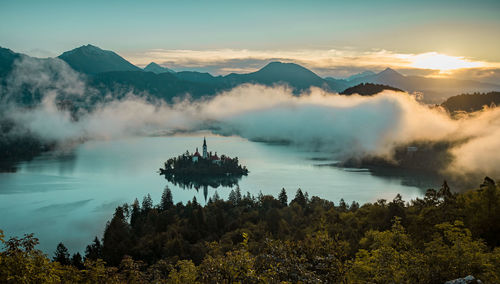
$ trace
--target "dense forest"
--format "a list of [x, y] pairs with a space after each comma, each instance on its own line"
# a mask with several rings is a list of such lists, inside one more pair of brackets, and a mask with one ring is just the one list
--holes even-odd
[[459, 194], [452, 192], [445, 181], [439, 190], [428, 189], [424, 197], [406, 202], [398, 195], [391, 201], [384, 200], [360, 205], [355, 202], [349, 205], [342, 200], [337, 204], [297, 190], [293, 198], [289, 198], [284, 188], [278, 196], [242, 194], [238, 188], [230, 193], [228, 200], [221, 200], [216, 192], [203, 207], [194, 199], [186, 204], [174, 203], [170, 188], [165, 188], [160, 203], [155, 206], [149, 194], [143, 200], [117, 207], [113, 217], [107, 224], [102, 240], [98, 238], [88, 245], [84, 257], [78, 253], [71, 255], [62, 243], [57, 246], [52, 260], [36, 248], [37, 240], [31, 235], [7, 240], [0, 234], [4, 248], [0, 253], [0, 282], [5, 283], [143, 283], [147, 282], [164, 283], [296, 282], [311, 283], [440, 283], [472, 274], [486, 283], [500, 283], [500, 187], [487, 176], [479, 188]]
[[481, 110], [484, 106], [491, 107], [496, 107], [500, 102], [500, 92], [490, 92], [486, 93], [462, 94], [448, 98], [445, 102], [441, 105], [451, 113], [459, 111], [472, 112]]
[[388, 90], [400, 92], [404, 92], [403, 90], [390, 86], [381, 84], [367, 83], [361, 83], [355, 86], [351, 87], [350, 87], [339, 93], [339, 94], [343, 95], [347, 95], [358, 94], [362, 96], [371, 96], [379, 93], [385, 90]]

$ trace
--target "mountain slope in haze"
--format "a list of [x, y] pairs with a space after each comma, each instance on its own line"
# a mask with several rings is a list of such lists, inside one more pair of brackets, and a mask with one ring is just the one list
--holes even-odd
[[66, 52], [65, 52], [58, 57], [66, 62], [75, 70], [87, 74], [94, 74], [113, 71], [143, 71], [140, 68], [132, 64], [114, 52], [113, 51], [103, 50], [98, 47], [89, 44], [89, 45], [82, 46]]
[[340, 94], [347, 95], [358, 94], [362, 96], [369, 96], [377, 94], [385, 90], [390, 90], [400, 92], [404, 92], [403, 90], [386, 85], [369, 83], [362, 83], [355, 86], [348, 88], [340, 93]]
[[188, 71], [183, 71], [175, 73], [176, 77], [180, 79], [185, 81], [197, 83], [201, 83], [217, 85], [228, 85], [227, 80], [223, 79], [225, 78], [221, 76], [214, 76], [209, 73], [204, 72]]
[[137, 94], [149, 95], [166, 101], [171, 102], [176, 98], [180, 98], [188, 95], [195, 99], [198, 99], [204, 96], [211, 96], [218, 92], [230, 88], [224, 84], [210, 81], [206, 82], [197, 82], [185, 80], [177, 74], [167, 73], [156, 74], [152, 72], [134, 71], [114, 71], [100, 73], [89, 77], [89, 84], [100, 91], [102, 95], [109, 94], [113, 94], [114, 98], [121, 98], [126, 95], [131, 91]]
[[16, 53], [9, 49], [0, 47], [0, 76], [3, 75], [7, 74], [12, 68], [12, 66], [15, 60], [21, 57], [21, 54]]
[[485, 106], [490, 107], [495, 107], [500, 105], [500, 92], [491, 92], [487, 93], [463, 94], [451, 97], [441, 104], [445, 108], [450, 112], [461, 111], [472, 112], [480, 110]]
[[154, 62], [152, 62], [148, 64], [143, 70], [147, 72], [152, 72], [157, 74], [166, 73], [175, 73], [175, 71], [171, 69], [161, 66], [158, 64]]
[[478, 81], [441, 78], [429, 78], [418, 76], [405, 76], [390, 68], [388, 68], [383, 71], [374, 75], [362, 77], [349, 81], [353, 86], [362, 83], [370, 83], [388, 85], [410, 92], [422, 92], [424, 96], [423, 101], [429, 103], [440, 103], [446, 99], [458, 93], [469, 92], [479, 92], [500, 91], [500, 85], [478, 82]]
[[320, 77], [310, 70], [304, 67], [294, 63], [271, 62], [258, 71], [245, 74], [237, 74], [233, 73], [223, 77], [228, 80], [231, 85], [238, 85], [244, 83], [254, 83], [266, 85], [286, 84], [294, 89], [295, 93], [299, 93], [308, 89], [313, 86], [325, 89], [331, 91], [340, 91], [339, 87], [335, 81], [328, 81]]
[[[209, 96], [245, 83], [255, 83], [269, 86], [285, 84], [291, 87], [296, 95], [307, 90], [311, 87], [318, 87], [330, 92], [339, 92], [362, 83], [382, 84], [409, 92], [422, 92], [426, 103], [441, 103], [447, 98], [460, 93], [500, 91], [500, 85], [496, 85], [469, 80], [464, 80], [429, 78], [414, 76], [405, 76], [392, 69], [388, 68], [380, 73], [364, 72], [365, 76], [358, 74], [353, 76], [350, 81], [341, 79], [329, 78], [322, 78], [310, 70], [297, 64], [291, 63], [272, 62], [255, 72], [244, 74], [231, 74], [224, 76], [213, 76], [208, 73], [189, 71], [170, 73], [152, 63], [145, 68], [154, 72], [147, 72], [135, 66], [112, 51], [107, 51], [91, 45], [87, 45], [63, 53], [59, 57], [75, 70], [88, 75], [89, 87], [96, 87], [102, 95], [113, 89], [112, 95], [120, 96], [117, 92], [129, 92], [135, 90], [163, 98], [170, 98], [190, 94], [195, 98], [203, 96]], [[7, 74], [11, 71], [13, 62], [21, 55], [7, 49], [0, 49], [0, 74]], [[141, 76], [140, 72], [152, 74]]]
[[318, 76], [311, 71], [297, 64], [274, 62], [255, 72], [246, 74], [232, 74], [225, 76], [213, 76], [208, 73], [190, 71], [186, 71], [174, 73], [164, 73], [156, 74], [152, 72], [139, 72], [135, 71], [119, 72], [105, 72], [93, 75], [90, 79], [92, 85], [99, 89], [103, 94], [110, 93], [125, 92], [125, 90], [134, 90], [141, 93], [147, 93], [170, 102], [174, 97], [181, 97], [187, 94], [196, 99], [205, 96], [210, 96], [222, 91], [229, 90], [234, 87], [246, 83], [253, 83], [271, 86], [281, 84], [285, 84], [291, 87], [296, 94], [306, 90], [313, 86], [319, 87], [329, 91], [337, 91], [338, 87], [334, 84]]
[[371, 76], [376, 74], [375, 72], [367, 70], [368, 71], [363, 71], [363, 72], [352, 75], [347, 78], [346, 77], [346, 81], [351, 81], [360, 78], [368, 76]]

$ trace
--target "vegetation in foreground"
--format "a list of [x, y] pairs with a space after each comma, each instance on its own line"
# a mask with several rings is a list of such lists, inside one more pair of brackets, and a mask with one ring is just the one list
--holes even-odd
[[0, 234], [4, 248], [0, 255], [0, 283], [142, 283], [146, 282], [165, 283], [294, 282], [315, 283], [319, 282], [338, 283], [438, 283], [472, 274], [486, 283], [500, 283], [500, 188], [491, 178], [486, 178], [480, 187], [462, 194], [453, 194], [445, 182], [439, 190], [428, 189], [424, 198], [404, 202], [398, 194], [392, 201], [380, 200], [360, 206], [354, 202], [348, 206], [342, 199], [339, 204], [315, 197], [310, 198], [299, 189], [290, 203], [284, 188], [277, 198], [267, 195], [253, 197], [249, 194], [242, 196], [239, 190], [232, 191], [227, 201], [221, 200], [215, 193], [206, 206], [202, 206], [194, 199], [186, 204], [174, 204], [170, 190], [166, 187], [160, 204], [154, 206], [150, 197], [146, 196], [140, 205], [137, 199], [132, 205], [119, 206], [107, 225], [102, 241], [97, 238], [87, 247], [84, 258], [78, 253], [71, 257], [63, 244], [59, 244], [52, 260], [35, 248], [37, 241], [32, 235], [7, 240]]

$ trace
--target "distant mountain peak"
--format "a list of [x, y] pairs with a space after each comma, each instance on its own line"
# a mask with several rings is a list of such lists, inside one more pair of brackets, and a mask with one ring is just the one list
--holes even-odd
[[271, 62], [256, 72], [253, 73], [258, 74], [273, 76], [277, 75], [280, 76], [292, 76], [298, 79], [302, 76], [309, 77], [314, 77], [314, 79], [322, 79], [310, 70], [298, 64], [292, 63], [287, 63], [276, 61], [275, 62]]
[[260, 69], [260, 70], [271, 69], [297, 69], [311, 71], [306, 68], [300, 65], [293, 63], [287, 63], [278, 61], [274, 61], [267, 64], [267, 65]]
[[97, 52], [113, 52], [111, 51], [107, 51], [100, 48], [96, 46], [89, 44], [85, 45], [83, 45], [79, 47], [73, 49], [69, 51], [64, 52], [63, 54], [70, 54], [78, 53]]
[[[293, 88], [295, 93], [298, 93], [311, 87], [311, 86], [322, 87], [328, 86], [329, 82], [320, 77], [312, 71], [300, 65], [293, 63], [285, 63], [276, 61], [269, 63], [259, 70], [255, 72], [244, 74], [230, 74], [224, 77], [229, 80], [230, 83], [234, 85], [241, 83], [256, 83], [266, 85], [285, 84]], [[329, 83], [333, 85], [335, 83]]]
[[87, 44], [65, 52], [58, 57], [65, 61], [75, 70], [88, 74], [94, 74], [112, 71], [140, 71], [141, 69], [126, 60], [114, 52], [113, 51], [105, 50], [91, 44]]
[[403, 77], [405, 76], [400, 73], [389, 67], [387, 67], [387, 68], [379, 73], [377, 74], [380, 75], [384, 75], [388, 76], [386, 75], [393, 76], [399, 76]]
[[148, 64], [145, 68], [150, 67], [162, 67], [160, 65], [154, 62], [152, 62]]
[[95, 49], [102, 50], [102, 49], [96, 46], [91, 44], [86, 44], [88, 45], [83, 45], [79, 48], [90, 48]]
[[154, 62], [150, 62], [145, 68], [144, 66], [144, 71], [151, 72], [158, 74], [165, 73], [175, 73], [175, 71], [166, 67], [164, 67]]

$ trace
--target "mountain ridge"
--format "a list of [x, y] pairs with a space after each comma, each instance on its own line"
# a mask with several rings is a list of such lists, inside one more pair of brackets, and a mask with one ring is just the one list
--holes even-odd
[[[112, 51], [102, 49], [92, 45], [84, 45], [61, 54], [58, 58], [62, 59], [72, 68], [79, 72], [88, 75], [90, 85], [100, 90], [103, 94], [111, 90], [129, 91], [133, 90], [169, 100], [173, 98], [190, 94], [194, 98], [213, 95], [218, 92], [228, 90], [239, 85], [249, 83], [271, 86], [284, 84], [290, 87], [295, 95], [307, 91], [312, 87], [317, 87], [329, 92], [341, 92], [362, 83], [381, 84], [409, 92], [422, 92], [425, 103], [441, 103], [449, 97], [463, 93], [500, 91], [500, 85], [490, 84], [472, 80], [465, 80], [438, 78], [429, 78], [417, 76], [406, 76], [393, 69], [388, 68], [378, 73], [367, 71], [357, 74], [351, 80], [330, 78], [322, 78], [311, 70], [296, 63], [270, 62], [255, 72], [247, 73], [233, 73], [223, 76], [214, 76], [208, 73], [193, 71], [171, 72], [163, 72], [166, 68], [152, 62], [145, 69], [160, 67], [156, 72], [148, 72], [134, 65]], [[23, 55], [4, 48], [0, 50], [0, 75], [7, 74], [12, 67], [15, 60]], [[152, 73], [146, 76], [139, 73]]]
[[108, 50], [104, 50], [98, 47], [88, 44], [76, 48], [65, 52], [57, 57], [63, 60], [75, 70], [85, 74], [94, 74], [113, 71], [137, 71], [142, 70], [114, 52]]

